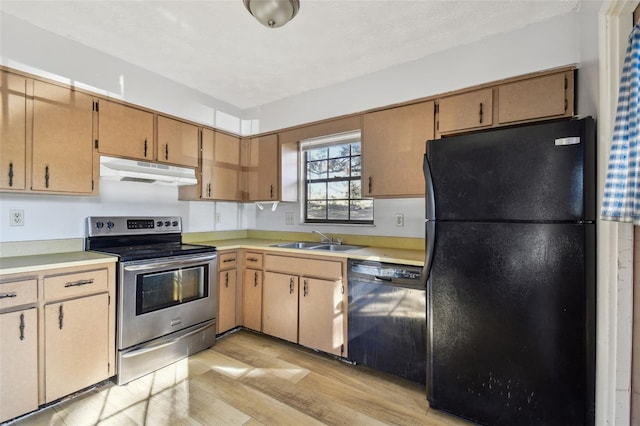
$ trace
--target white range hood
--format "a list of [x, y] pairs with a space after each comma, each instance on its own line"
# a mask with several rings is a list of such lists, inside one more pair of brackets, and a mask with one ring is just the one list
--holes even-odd
[[189, 185], [195, 185], [197, 181], [195, 173], [195, 169], [184, 167], [173, 166], [157, 163], [102, 156], [100, 158], [100, 177], [105, 179], [159, 184], [176, 186]]

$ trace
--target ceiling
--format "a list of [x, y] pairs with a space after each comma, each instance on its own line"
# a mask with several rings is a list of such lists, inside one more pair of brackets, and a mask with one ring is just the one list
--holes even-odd
[[0, 0], [1, 11], [190, 87], [243, 110], [256, 107], [424, 57], [430, 54], [497, 34], [514, 30], [552, 17], [577, 11], [582, 0], [341, 0], [301, 0], [300, 12], [291, 22], [280, 28], [272, 29], [262, 26], [244, 8], [242, 0], [160, 1], [102, 1], [98, 0], [50, 1]]

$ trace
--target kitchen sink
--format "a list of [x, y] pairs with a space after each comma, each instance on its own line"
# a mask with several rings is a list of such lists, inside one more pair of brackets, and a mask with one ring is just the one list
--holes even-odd
[[301, 249], [310, 250], [334, 251], [338, 252], [354, 250], [359, 249], [365, 247], [363, 246], [341, 244], [323, 243], [311, 242], [293, 242], [289, 243], [284, 243], [272, 245], [272, 247]]

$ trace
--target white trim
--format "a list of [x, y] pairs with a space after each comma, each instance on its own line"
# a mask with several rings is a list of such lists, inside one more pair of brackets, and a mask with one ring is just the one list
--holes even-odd
[[[633, 304], [633, 225], [598, 220], [598, 257], [597, 324], [596, 425], [630, 425], [632, 324]], [[638, 4], [637, 0], [616, 0], [603, 3], [599, 18], [599, 75], [598, 170], [598, 199], [602, 201], [602, 196], [616, 107], [620, 73], [628, 36], [632, 27], [632, 12]]]
[[301, 140], [299, 145], [301, 150], [305, 150], [313, 148], [316, 148], [344, 143], [361, 142], [361, 133], [360, 129], [355, 131], [351, 131], [318, 137]]

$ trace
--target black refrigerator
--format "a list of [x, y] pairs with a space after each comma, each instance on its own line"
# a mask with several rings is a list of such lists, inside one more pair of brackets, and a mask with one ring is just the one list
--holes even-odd
[[424, 165], [426, 184], [426, 254], [424, 275], [427, 279], [427, 398], [432, 408], [442, 410], [483, 425], [593, 425], [595, 409], [595, 318], [596, 234], [595, 213], [596, 173], [595, 126], [592, 118], [583, 118], [501, 129], [427, 141]]

